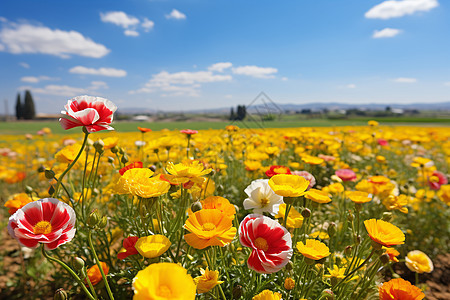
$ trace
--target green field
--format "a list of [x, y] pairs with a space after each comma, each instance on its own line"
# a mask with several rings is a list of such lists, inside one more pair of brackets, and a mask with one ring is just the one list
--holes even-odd
[[[450, 119], [409, 117], [393, 118], [378, 118], [358, 117], [347, 119], [327, 119], [323, 118], [309, 119], [301, 119], [295, 120], [293, 116], [287, 116], [280, 120], [261, 122], [257, 122], [249, 120], [243, 121], [225, 121], [221, 120], [217, 121], [201, 122], [197, 121], [163, 122], [141, 122], [115, 121], [112, 126], [119, 132], [126, 132], [137, 131], [137, 126], [149, 128], [156, 131], [164, 129], [174, 130], [189, 129], [201, 130], [210, 129], [222, 129], [226, 126], [232, 124], [239, 126], [241, 128], [281, 128], [304, 127], [349, 126], [357, 126], [366, 125], [368, 120], [374, 119], [378, 121], [383, 125], [411, 125], [426, 126], [430, 125], [437, 126], [450, 126]], [[37, 131], [45, 127], [50, 128], [53, 133], [78, 133], [80, 129], [63, 130], [56, 119], [53, 121], [20, 121], [0, 122], [0, 134], [36, 134]]]

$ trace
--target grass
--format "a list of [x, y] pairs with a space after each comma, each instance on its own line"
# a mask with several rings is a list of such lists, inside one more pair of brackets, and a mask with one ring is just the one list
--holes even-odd
[[[450, 119], [412, 117], [382, 118], [358, 117], [347, 119], [327, 119], [323, 118], [307, 119], [295, 119], [294, 116], [285, 116], [280, 120], [261, 122], [249, 120], [241, 121], [196, 121], [158, 122], [139, 122], [117, 121], [113, 122], [113, 127], [119, 132], [128, 132], [137, 131], [137, 126], [149, 128], [155, 131], [166, 129], [172, 130], [191, 129], [197, 130], [214, 129], [222, 129], [226, 126], [231, 124], [239, 126], [241, 128], [282, 128], [305, 127], [322, 127], [345, 126], [357, 126], [366, 125], [368, 120], [374, 119], [385, 125], [421, 125], [428, 124], [450, 126]], [[22, 121], [0, 122], [0, 134], [6, 134], [17, 135], [30, 133], [35, 134], [39, 130], [45, 127], [49, 128], [56, 134], [79, 132], [79, 129], [63, 130], [56, 119], [53, 121]]]

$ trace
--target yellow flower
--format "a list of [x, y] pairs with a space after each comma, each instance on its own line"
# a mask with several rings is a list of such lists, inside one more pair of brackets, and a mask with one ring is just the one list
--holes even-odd
[[201, 205], [202, 205], [202, 209], [217, 209], [224, 213], [227, 216], [232, 220], [234, 219], [234, 214], [235, 216], [236, 212], [235, 206], [230, 203], [229, 200], [223, 197], [217, 196], [210, 196], [200, 201]]
[[389, 247], [395, 245], [403, 244], [405, 240], [405, 236], [399, 228], [392, 224], [382, 220], [370, 219], [363, 222], [365, 227], [371, 239], [377, 244], [384, 246]]
[[143, 256], [147, 258], [153, 258], [157, 257], [161, 255], [168, 250], [171, 245], [170, 241], [167, 237], [157, 234], [159, 235], [152, 235], [144, 237], [139, 238], [135, 245], [136, 250]]
[[309, 234], [309, 238], [310, 237], [315, 239], [316, 238], [322, 239], [320, 240], [328, 239], [330, 238], [327, 232], [323, 231], [316, 231]]
[[437, 195], [441, 201], [442, 201], [448, 205], [450, 205], [450, 184], [446, 184], [448, 185], [441, 185], [440, 189], [437, 193]]
[[[292, 205], [288, 216], [286, 227], [291, 228], [299, 228], [302, 226], [303, 222], [303, 217]], [[279, 206], [279, 210], [277, 216], [276, 214], [275, 218], [285, 218], [286, 206], [285, 202]]]
[[348, 198], [355, 203], [363, 203], [370, 202], [372, 199], [370, 195], [366, 192], [360, 191], [347, 191], [345, 194]]
[[133, 281], [134, 296], [132, 300], [147, 300], [151, 299], [158, 300], [170, 299], [187, 300], [194, 300], [196, 295], [196, 287], [194, 281], [184, 268], [177, 264], [173, 263], [155, 263], [138, 272]]
[[268, 290], [264, 290], [259, 294], [253, 297], [252, 300], [281, 300], [282, 295], [281, 294], [276, 292], [274, 294], [272, 291]]
[[386, 158], [384, 156], [378, 155], [379, 156], [375, 156], [377, 157], [375, 158], [377, 162], [381, 163], [385, 163], [386, 162]]
[[117, 137], [109, 137], [104, 139], [103, 138], [104, 145], [104, 149], [110, 149], [114, 147], [118, 144], [119, 138]]
[[[66, 163], [70, 163], [75, 159], [81, 148], [81, 144], [73, 144], [65, 147], [59, 151], [55, 154], [55, 158], [60, 162]], [[78, 161], [84, 163], [85, 159], [85, 153], [83, 152], [80, 157]]]
[[190, 215], [184, 226], [184, 228], [191, 232], [183, 236], [189, 245], [197, 249], [203, 249], [209, 246], [224, 246], [232, 241], [235, 236], [237, 231], [235, 227], [232, 227], [232, 220], [218, 209], [203, 209]]
[[247, 160], [243, 163], [245, 164], [245, 169], [248, 171], [255, 171], [259, 170], [262, 166], [261, 162], [259, 161]]
[[318, 157], [312, 156], [307, 155], [302, 157], [302, 161], [308, 164], [314, 165], [318, 165], [324, 162], [324, 160], [323, 159]]
[[345, 276], [345, 272], [346, 268], [340, 268], [336, 265], [333, 265], [333, 269], [327, 268], [329, 273], [330, 273], [329, 275], [327, 274], [323, 276], [327, 278], [331, 278], [333, 277], [339, 279], [343, 279]]
[[192, 181], [198, 183], [202, 183], [204, 179], [199, 177], [209, 174], [213, 169], [205, 169], [203, 165], [197, 160], [195, 160], [185, 164], [185, 163], [174, 164], [171, 162], [167, 163], [166, 169], [169, 174], [165, 176], [172, 182], [180, 184], [185, 183]]
[[129, 193], [135, 196], [146, 198], [157, 197], [168, 192], [170, 185], [167, 181], [161, 180], [157, 177], [148, 178], [154, 174], [150, 169], [144, 168], [134, 168], [126, 171], [119, 179], [115, 187], [115, 192], [119, 194], [125, 194]]
[[284, 287], [286, 290], [290, 290], [294, 289], [295, 285], [295, 280], [290, 277], [287, 277], [284, 282]]
[[298, 242], [296, 246], [298, 251], [304, 256], [307, 258], [314, 260], [319, 260], [330, 255], [329, 248], [323, 243], [317, 240], [313, 239], [307, 239], [305, 244], [302, 243], [304, 242]]
[[389, 210], [398, 210], [403, 213], [408, 213], [408, 208], [404, 207], [404, 206], [408, 205], [409, 199], [410, 198], [406, 195], [402, 194], [398, 196], [392, 195], [390, 195], [382, 200], [382, 204]]
[[331, 184], [323, 188], [322, 191], [333, 194], [339, 194], [343, 192], [344, 192], [344, 187], [341, 183], [337, 182], [332, 184]]
[[9, 211], [8, 211], [10, 215], [14, 214], [17, 210], [21, 208], [27, 204], [33, 201], [33, 199], [29, 197], [26, 193], [19, 193], [21, 194], [17, 194], [13, 195], [12, 199], [8, 200], [4, 205], [5, 207], [9, 208]]
[[412, 167], [421, 168], [426, 167], [430, 167], [434, 164], [432, 160], [427, 158], [421, 157], [415, 157], [414, 156], [413, 161], [411, 164]]
[[405, 263], [408, 268], [412, 271], [417, 273], [421, 273], [425, 272], [429, 273], [433, 271], [434, 267], [432, 262], [430, 258], [424, 253], [423, 252], [418, 250], [413, 250], [415, 251], [410, 251], [405, 258]]
[[201, 269], [201, 273], [202, 275], [195, 278], [194, 277], [194, 281], [197, 286], [197, 291], [199, 294], [204, 293], [206, 293], [213, 289], [216, 285], [223, 283], [225, 281], [218, 281], [219, 273], [218, 271], [213, 271], [208, 269], [208, 267], [205, 269], [207, 270]]
[[377, 121], [373, 120], [369, 120], [368, 123], [368, 125], [374, 127], [379, 125], [379, 123]]
[[315, 189], [311, 189], [307, 191], [305, 195], [305, 198], [309, 199], [317, 203], [324, 204], [322, 203], [327, 203], [331, 202], [331, 200], [327, 193], [323, 191]]
[[275, 193], [281, 196], [286, 197], [297, 197], [301, 196], [305, 194], [307, 189], [310, 182], [303, 177], [295, 175], [287, 174], [279, 174], [271, 177], [269, 181], [269, 185]]

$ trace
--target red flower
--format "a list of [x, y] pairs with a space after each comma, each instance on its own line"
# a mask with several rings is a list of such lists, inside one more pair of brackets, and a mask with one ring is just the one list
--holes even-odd
[[381, 139], [381, 138], [377, 140], [377, 143], [381, 146], [388, 146], [389, 144], [387, 140], [385, 139]]
[[137, 162], [130, 163], [129, 165], [128, 165], [124, 167], [119, 170], [120, 175], [123, 175], [127, 170], [135, 168], [143, 168], [143, 163], [139, 161]]
[[239, 226], [239, 238], [242, 245], [247, 247], [252, 248], [252, 252], [247, 262], [249, 268], [259, 273], [264, 273], [268, 274], [276, 272], [282, 269], [289, 261], [293, 254], [291, 237], [289, 232], [275, 220], [265, 216], [257, 214], [251, 214], [246, 216]]
[[125, 238], [123, 242], [123, 247], [124, 247], [126, 251], [124, 252], [119, 252], [117, 256], [118, 256], [119, 259], [123, 259], [122, 260], [131, 255], [139, 254], [139, 253], [135, 247], [136, 242], [138, 241], [139, 237], [135, 236], [131, 236], [126, 238]]
[[20, 209], [9, 218], [8, 231], [12, 237], [19, 241], [20, 244], [26, 247], [35, 248], [42, 242], [47, 250], [52, 250], [72, 240], [76, 231], [75, 227], [76, 216], [74, 210], [68, 205], [54, 198], [46, 198], [29, 203]]
[[185, 129], [183, 130], [180, 131], [180, 132], [188, 135], [189, 136], [195, 134], [199, 133], [198, 132], [197, 130]]
[[88, 96], [78, 96], [68, 101], [69, 102], [65, 106], [66, 111], [62, 111], [63, 116], [59, 120], [63, 129], [67, 130], [68, 129], [84, 125], [89, 133], [104, 130], [114, 130], [110, 125], [113, 119], [113, 114], [117, 108], [112, 102], [104, 98]]
[[139, 130], [143, 133], [149, 132], [153, 131], [149, 128], [137, 127], [138, 129]]
[[276, 165], [272, 165], [266, 172], [266, 174], [269, 178], [275, 175], [280, 174], [291, 174], [291, 172], [289, 168], [284, 166]]
[[356, 174], [353, 170], [349, 169], [340, 169], [335, 171], [335, 175], [339, 177], [342, 181], [351, 181], [355, 179], [356, 179]]
[[445, 175], [442, 173], [438, 171], [434, 171], [430, 177], [428, 178], [428, 182], [431, 189], [434, 190], [439, 190], [441, 185], [444, 185], [448, 183], [448, 181]]

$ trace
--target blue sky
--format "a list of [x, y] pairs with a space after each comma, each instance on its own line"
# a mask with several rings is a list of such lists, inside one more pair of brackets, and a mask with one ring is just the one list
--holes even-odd
[[[69, 98], [84, 94], [108, 98], [120, 107], [135, 107], [176, 111], [206, 108], [228, 107], [239, 104], [249, 104], [262, 90], [277, 103], [341, 102], [350, 103], [405, 103], [450, 101], [450, 1], [436, 0], [399, 0], [393, 1], [371, 0], [261, 1], [208, 0], [137, 0], [95, 1], [5, 0], [0, 2], [0, 100], [7, 99], [12, 114], [17, 93], [26, 89], [31, 90], [39, 113], [58, 113]], [[4, 105], [0, 105], [0, 112], [4, 113]]]

